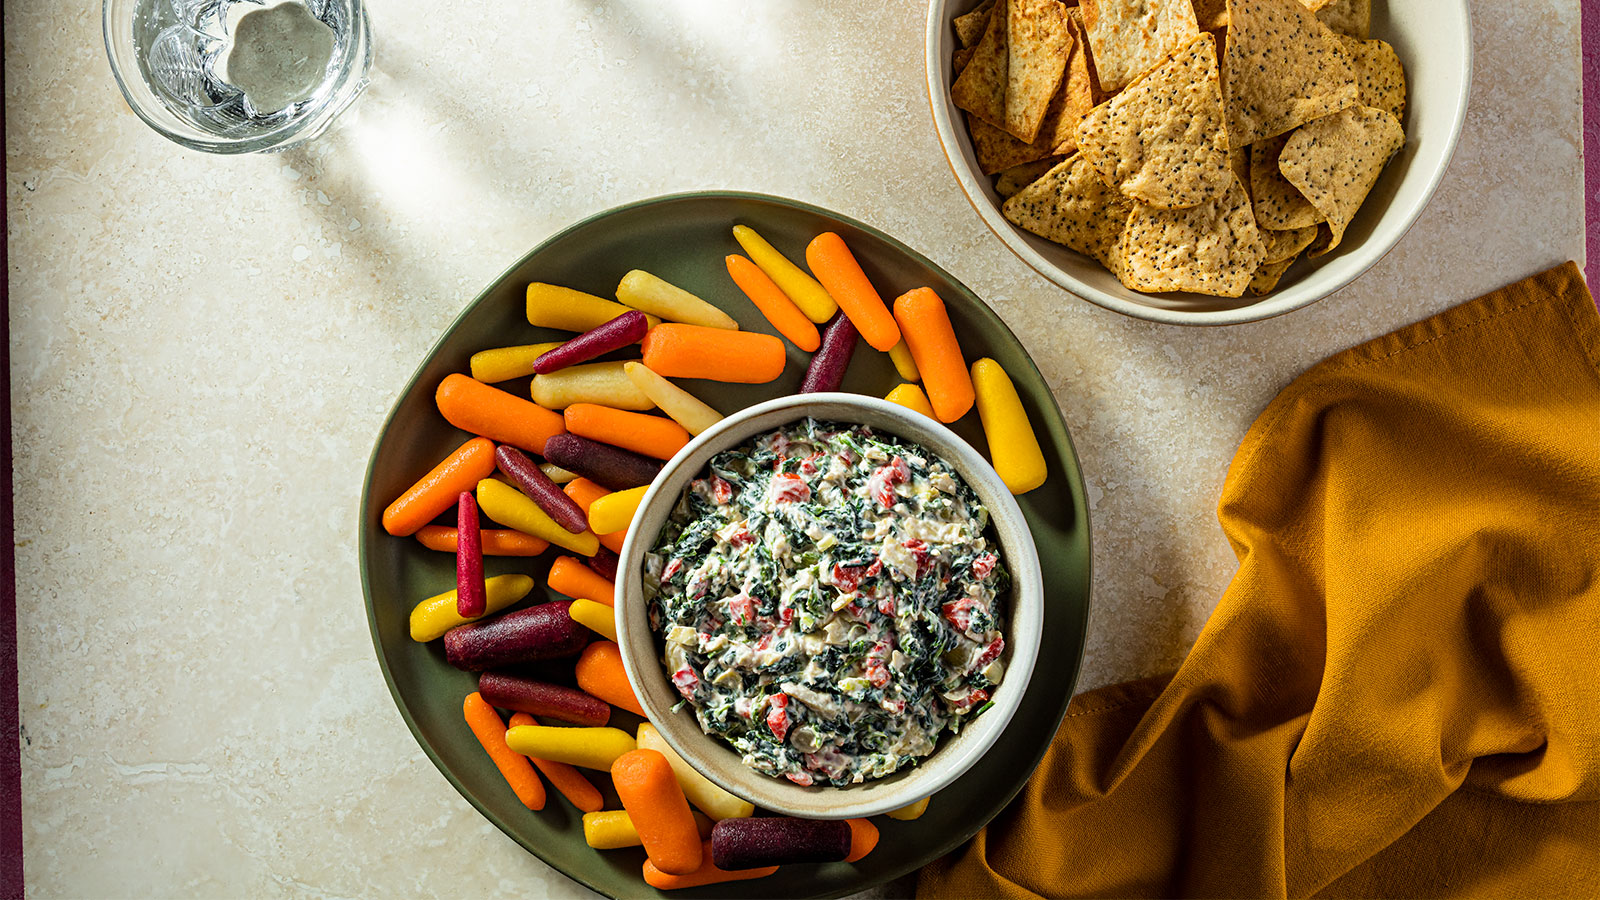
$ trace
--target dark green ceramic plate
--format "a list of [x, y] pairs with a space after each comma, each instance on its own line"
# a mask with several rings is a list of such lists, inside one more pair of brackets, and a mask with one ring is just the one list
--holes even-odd
[[[623, 273], [643, 268], [722, 307], [746, 329], [776, 333], [729, 279], [722, 259], [741, 250], [730, 233], [733, 224], [749, 224], [792, 259], [801, 261], [810, 238], [827, 229], [841, 234], [887, 300], [917, 286], [931, 286], [944, 299], [968, 359], [991, 356], [1012, 376], [1033, 419], [1052, 471], [1046, 484], [1019, 499], [1038, 543], [1047, 599], [1042, 651], [1020, 708], [1000, 741], [971, 771], [935, 797], [926, 815], [911, 823], [877, 818], [883, 838], [875, 852], [857, 864], [797, 865], [765, 879], [673, 893], [683, 895], [799, 897], [844, 895], [901, 876], [954, 849], [1003, 808], [1022, 787], [1050, 742], [1072, 692], [1084, 645], [1090, 586], [1088, 525], [1081, 476], [1068, 433], [1047, 384], [1007, 326], [966, 287], [921, 255], [880, 231], [822, 209], [775, 197], [726, 191], [667, 196], [619, 207], [576, 224], [541, 244], [489, 286], [445, 332], [401, 394], [374, 447], [362, 500], [360, 557], [367, 614], [380, 665], [401, 713], [425, 752], [464, 796], [503, 831], [544, 861], [582, 884], [614, 898], [655, 894], [641, 880], [642, 850], [594, 851], [583, 842], [580, 814], [553, 790], [544, 811], [530, 812], [517, 801], [462, 720], [461, 699], [476, 688], [473, 676], [446, 666], [440, 642], [417, 645], [408, 636], [408, 614], [417, 601], [454, 587], [454, 556], [426, 550], [415, 539], [389, 537], [380, 526], [381, 512], [390, 501], [467, 438], [436, 413], [434, 389], [448, 373], [467, 371], [471, 353], [490, 347], [561, 339], [570, 336], [531, 327], [524, 317], [524, 287], [537, 279], [611, 297]], [[683, 386], [724, 413], [797, 390], [808, 356], [789, 345], [790, 364], [780, 380], [757, 386], [685, 381]], [[881, 397], [900, 382], [887, 356], [862, 344], [849, 368], [843, 389]], [[537, 559], [488, 558], [487, 573], [530, 572], [540, 585], [553, 553]], [[982, 450], [986, 448], [975, 411], [951, 427]], [[619, 711], [611, 723], [631, 731], [639, 720]], [[526, 381], [500, 386], [525, 395]], [[615, 808], [606, 777], [596, 776]], [[537, 588], [527, 603], [546, 599]]]

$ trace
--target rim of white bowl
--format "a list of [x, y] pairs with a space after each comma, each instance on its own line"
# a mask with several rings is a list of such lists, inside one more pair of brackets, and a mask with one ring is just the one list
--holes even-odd
[[1463, 62], [1462, 87], [1456, 97], [1449, 131], [1439, 164], [1427, 174], [1424, 189], [1411, 208], [1380, 224], [1362, 245], [1350, 249], [1344, 258], [1350, 262], [1347, 269], [1323, 284], [1301, 282], [1246, 305], [1216, 310], [1187, 310], [1152, 306], [1096, 288], [1067, 274], [1032, 247], [1022, 231], [1003, 217], [957, 149], [960, 139], [954, 128], [948, 88], [944, 83], [943, 64], [953, 33], [947, 22], [953, 3], [949, 0], [930, 0], [925, 39], [925, 85], [940, 147], [964, 195], [987, 227], [1012, 253], [1050, 282], [1079, 298], [1130, 317], [1174, 325], [1231, 325], [1258, 321], [1295, 311], [1336, 293], [1365, 273], [1399, 243], [1428, 205], [1449, 168], [1462, 131], [1471, 92], [1473, 43], [1470, 11], [1460, 2], [1461, 44], [1453, 50]]

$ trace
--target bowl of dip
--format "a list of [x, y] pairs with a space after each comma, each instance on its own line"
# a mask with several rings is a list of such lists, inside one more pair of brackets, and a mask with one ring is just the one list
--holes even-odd
[[924, 799], [953, 782], [995, 744], [1020, 703], [1037, 657], [1043, 618], [1042, 576], [1033, 538], [1016, 501], [982, 454], [946, 427], [919, 413], [875, 397], [828, 392], [784, 397], [748, 407], [706, 430], [669, 461], [645, 495], [628, 533], [618, 567], [616, 625], [628, 678], [646, 713], [672, 748], [708, 779], [762, 809], [802, 817], [836, 819], [881, 814]]

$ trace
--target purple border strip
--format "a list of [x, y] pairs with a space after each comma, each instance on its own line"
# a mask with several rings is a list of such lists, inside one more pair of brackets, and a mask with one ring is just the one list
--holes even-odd
[[1587, 2], [1582, 4], [1583, 11], [1581, 25], [1582, 47], [1583, 121], [1583, 149], [1585, 176], [1586, 244], [1586, 277], [1592, 291], [1600, 294], [1600, 6]]

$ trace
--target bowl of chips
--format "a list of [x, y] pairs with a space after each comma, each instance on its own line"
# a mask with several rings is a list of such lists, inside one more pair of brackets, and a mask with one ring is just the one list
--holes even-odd
[[1233, 324], [1276, 316], [1333, 294], [1374, 265], [1409, 230], [1444, 176], [1464, 121], [1471, 77], [1471, 21], [1462, 0], [1084, 0], [931, 0], [926, 41], [928, 91], [937, 132], [956, 179], [986, 225], [1027, 264], [1065, 290], [1119, 313], [1172, 324]]

